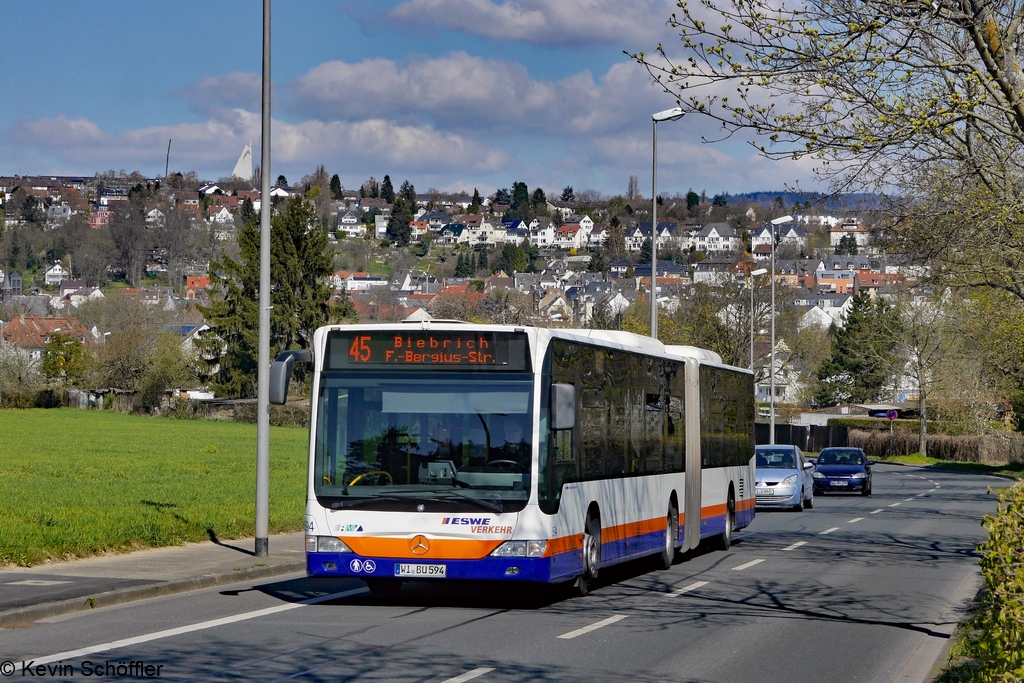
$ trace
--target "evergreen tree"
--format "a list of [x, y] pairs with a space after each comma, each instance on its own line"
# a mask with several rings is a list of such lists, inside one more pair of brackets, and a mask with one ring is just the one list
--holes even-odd
[[539, 187], [537, 187], [532, 194], [530, 200], [531, 208], [536, 212], [540, 212], [542, 208], [546, 208], [546, 196], [543, 190]]
[[608, 266], [605, 260], [603, 250], [604, 249], [597, 251], [592, 257], [588, 265], [587, 271], [595, 273], [608, 271]]
[[521, 206], [529, 206], [530, 200], [527, 184], [524, 182], [517, 181], [513, 183], [512, 196], [512, 205], [515, 209]]
[[393, 236], [397, 245], [403, 247], [407, 246], [411, 240], [412, 230], [410, 225], [413, 219], [413, 211], [403, 195], [395, 198], [390, 218], [388, 222], [388, 233]]
[[561, 201], [565, 202], [569, 202], [574, 201], [575, 197], [574, 191], [571, 185], [564, 188], [561, 194]]
[[404, 180], [400, 188], [399, 193], [405, 200], [414, 211], [417, 204], [417, 197], [415, 188], [408, 180]]
[[278, 176], [275, 183], [277, 187], [283, 188], [288, 186], [288, 182], [286, 177], [283, 174]]
[[508, 243], [503, 246], [500, 258], [496, 266], [495, 271], [503, 271], [510, 276], [514, 273], [518, 272], [520, 273], [525, 272], [529, 263], [526, 252], [518, 245]]
[[687, 211], [691, 210], [698, 206], [700, 202], [700, 196], [698, 195], [691, 189], [686, 193]]
[[396, 195], [389, 175], [386, 174], [380, 188], [380, 197], [390, 204], [394, 203]]
[[510, 205], [512, 202], [512, 195], [511, 191], [507, 188], [501, 188], [495, 193], [494, 202], [497, 204], [506, 204]]
[[652, 243], [650, 238], [645, 238], [644, 242], [642, 243], [640, 253], [640, 257], [641, 263], [650, 263], [652, 255]]
[[815, 405], [825, 406], [851, 402], [868, 403], [877, 401], [887, 382], [892, 379], [888, 368], [892, 368], [893, 344], [886, 331], [897, 329], [896, 312], [886, 301], [879, 299], [873, 302], [867, 293], [860, 293], [854, 297], [842, 328], [834, 325], [830, 328], [831, 355], [818, 371], [820, 387], [814, 401]]
[[[312, 207], [300, 198], [287, 202], [287, 208], [273, 216], [271, 232], [271, 357], [288, 348], [309, 348], [315, 329], [333, 319], [352, 314], [347, 300], [332, 310], [327, 301], [332, 292], [326, 283], [333, 270], [333, 259], [327, 247], [326, 229], [315, 224]], [[212, 327], [197, 343], [208, 367], [210, 384], [218, 394], [233, 397], [251, 397], [256, 395], [259, 313], [259, 215], [255, 214], [240, 229], [238, 238], [240, 251], [237, 260], [225, 255], [221, 261], [211, 261], [211, 283], [223, 294], [208, 305], [198, 307]]]
[[334, 174], [330, 181], [330, 190], [334, 199], [339, 201], [343, 196], [343, 190], [338, 173]]
[[466, 261], [463, 254], [461, 252], [458, 257], [457, 262], [454, 273], [455, 278], [459, 278], [466, 277]]
[[470, 210], [471, 208], [471, 213], [477, 213], [482, 203], [482, 199], [477, 188], [474, 188], [474, 190]]

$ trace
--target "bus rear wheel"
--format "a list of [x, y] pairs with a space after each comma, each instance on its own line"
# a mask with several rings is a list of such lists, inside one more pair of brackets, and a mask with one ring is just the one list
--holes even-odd
[[731, 545], [732, 535], [734, 523], [734, 511], [735, 505], [732, 492], [730, 491], [727, 503], [727, 507], [724, 530], [719, 537], [718, 542], [719, 548], [726, 551], [730, 549]]
[[679, 530], [679, 520], [678, 511], [674, 503], [670, 502], [668, 508], [665, 544], [660, 557], [660, 567], [667, 570], [671, 568], [675, 559]]

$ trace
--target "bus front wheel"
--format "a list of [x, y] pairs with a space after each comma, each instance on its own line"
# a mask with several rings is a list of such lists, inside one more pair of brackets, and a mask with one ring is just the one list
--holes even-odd
[[588, 512], [585, 522], [583, 544], [583, 571], [577, 581], [576, 588], [581, 596], [587, 595], [590, 591], [593, 581], [597, 578], [600, 566], [601, 550], [601, 533], [600, 520]]

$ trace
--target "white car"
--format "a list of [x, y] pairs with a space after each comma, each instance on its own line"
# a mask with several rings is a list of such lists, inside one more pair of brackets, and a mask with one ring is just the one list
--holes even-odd
[[756, 503], [758, 507], [771, 507], [790, 508], [796, 511], [813, 508], [814, 483], [812, 472], [814, 465], [805, 459], [801, 450], [794, 445], [758, 445], [756, 449]]

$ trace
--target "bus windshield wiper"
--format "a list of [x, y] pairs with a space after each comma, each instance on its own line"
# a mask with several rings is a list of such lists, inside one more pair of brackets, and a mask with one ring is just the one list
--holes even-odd
[[481, 508], [492, 511], [499, 514], [503, 513], [504, 509], [501, 503], [484, 500], [467, 495], [458, 491], [453, 490], [441, 492], [441, 495], [448, 497], [449, 501], [451, 496], [464, 500]]
[[357, 507], [380, 501], [398, 501], [402, 502], [413, 501], [434, 502], [438, 503], [451, 502], [455, 500], [465, 501], [478, 507], [500, 514], [505, 510], [499, 503], [478, 499], [455, 491], [447, 491], [443, 492], [431, 492], [433, 495], [424, 495], [409, 491], [407, 495], [396, 493], [381, 493], [371, 494], [367, 497], [354, 500], [336, 501], [331, 504], [331, 509], [343, 509]]

